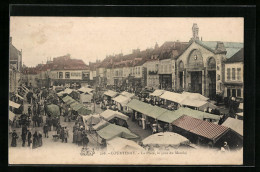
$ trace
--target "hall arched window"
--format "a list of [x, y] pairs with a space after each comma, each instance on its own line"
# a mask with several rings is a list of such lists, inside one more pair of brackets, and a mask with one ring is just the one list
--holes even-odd
[[179, 66], [179, 71], [183, 71], [184, 69], [184, 64], [182, 60], [181, 62], [180, 60], [179, 64], [178, 68]]
[[187, 64], [188, 62], [188, 68], [193, 69], [199, 69], [204, 67], [203, 58], [201, 52], [197, 49], [195, 49], [191, 51], [189, 56], [188, 57]]
[[214, 57], [210, 57], [208, 61], [208, 68], [211, 69], [216, 69], [216, 62]]

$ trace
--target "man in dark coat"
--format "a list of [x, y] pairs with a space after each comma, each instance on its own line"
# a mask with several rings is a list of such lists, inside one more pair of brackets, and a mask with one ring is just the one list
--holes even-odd
[[64, 127], [62, 127], [60, 133], [60, 137], [63, 143], [64, 141]]
[[16, 147], [17, 145], [16, 139], [18, 138], [16, 131], [14, 130], [12, 134], [12, 138], [11, 145], [12, 147]]
[[30, 130], [28, 130], [27, 141], [28, 139], [28, 146], [30, 147], [32, 141], [31, 140], [31, 135], [32, 135]]
[[43, 130], [45, 138], [47, 137], [48, 139], [48, 126], [46, 122], [44, 126], [43, 125]]
[[26, 132], [22, 132], [21, 139], [22, 137], [22, 146], [24, 147], [25, 146], [26, 138]]

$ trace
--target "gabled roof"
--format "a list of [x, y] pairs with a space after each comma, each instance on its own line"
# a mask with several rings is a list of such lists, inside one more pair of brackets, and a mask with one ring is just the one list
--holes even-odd
[[176, 120], [172, 123], [173, 125], [183, 129], [192, 133], [209, 139], [214, 141], [214, 142], [219, 138], [225, 133], [230, 130], [228, 127], [223, 126], [219, 125], [209, 122], [201, 120], [184, 115], [183, 116]]
[[242, 62], [244, 61], [244, 48], [241, 48], [240, 50], [231, 57], [228, 59], [227, 59], [225, 63], [229, 63]]
[[229, 117], [228, 117], [222, 125], [223, 126], [228, 127], [235, 131], [242, 136], [243, 136], [243, 121], [241, 120], [236, 119]]

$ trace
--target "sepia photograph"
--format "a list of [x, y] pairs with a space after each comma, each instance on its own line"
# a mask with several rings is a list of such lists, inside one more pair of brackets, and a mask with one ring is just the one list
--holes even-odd
[[10, 16], [9, 59], [9, 112], [8, 135], [8, 158], [10, 165], [21, 164], [45, 164], [106, 165], [243, 165], [244, 97], [244, 17], [83, 17], [64, 17]]

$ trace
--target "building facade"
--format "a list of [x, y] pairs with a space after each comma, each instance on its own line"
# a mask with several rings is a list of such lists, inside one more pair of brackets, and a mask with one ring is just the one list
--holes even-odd
[[244, 50], [243, 48], [235, 54], [229, 59], [225, 62], [225, 82], [224, 80], [225, 90], [224, 97], [232, 97], [243, 98], [243, 88], [244, 78], [243, 80], [244, 72]]
[[12, 37], [10, 37], [9, 48], [9, 92], [12, 93], [17, 93], [19, 87], [22, 82], [22, 50], [19, 51], [12, 43]]

